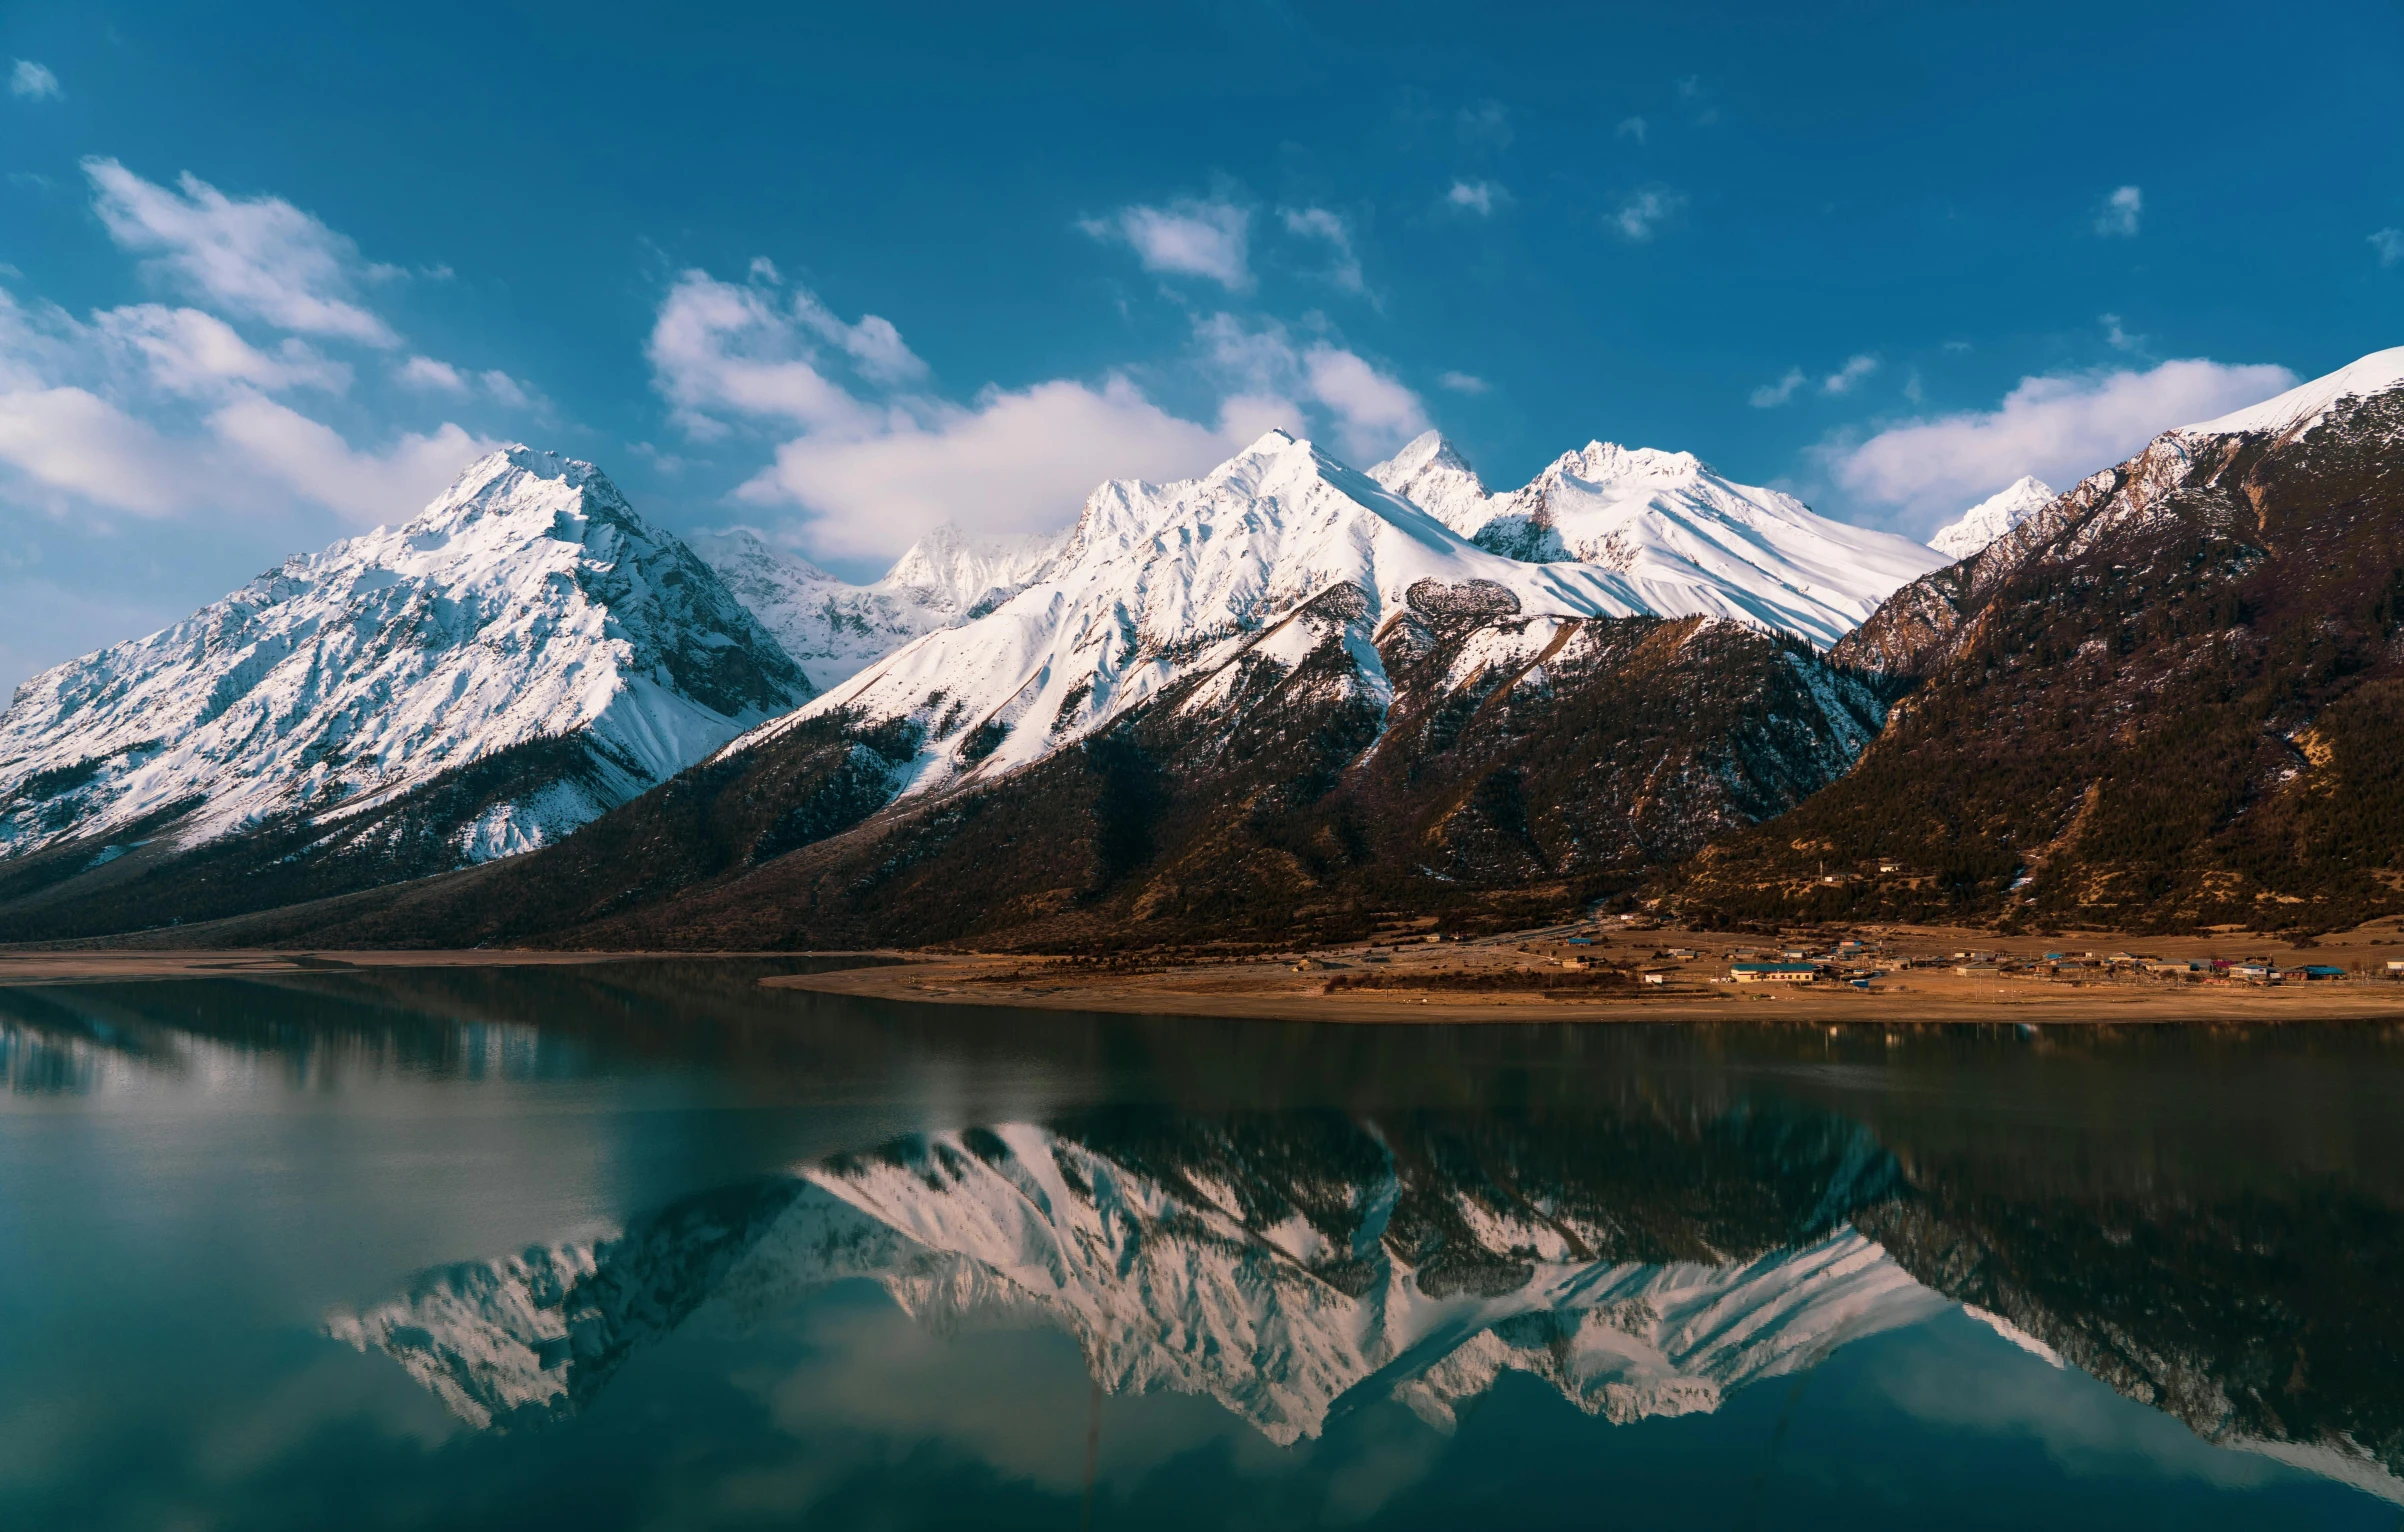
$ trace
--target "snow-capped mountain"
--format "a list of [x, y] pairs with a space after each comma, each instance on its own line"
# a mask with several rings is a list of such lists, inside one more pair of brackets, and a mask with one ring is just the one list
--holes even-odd
[[[1465, 601], [1521, 620], [1480, 649], [1474, 662], [1485, 669], [1536, 656], [1584, 617], [1703, 615], [1830, 640], [1842, 631], [1831, 607], [1793, 584], [1777, 585], [1748, 563], [1749, 582], [1664, 555], [1618, 566], [1567, 559], [1534, 563], [1483, 548], [1410, 499], [1282, 432], [1272, 432], [1204, 477], [1162, 486], [1114, 480], [1091, 495], [1067, 545], [1033, 583], [972, 623], [920, 639], [820, 697], [795, 719], [845, 714], [868, 723], [907, 721], [922, 744], [905, 786], [920, 790], [1023, 766], [1088, 735], [1186, 679], [1217, 675], [1183, 706], [1208, 709], [1260, 663], [1288, 673], [1324, 642], [1339, 642], [1356, 663], [1344, 686], [1380, 709], [1393, 697], [1378, 638], [1421, 590], [1436, 607]], [[1859, 533], [1869, 568], [1882, 549], [1900, 580], [1938, 563], [1936, 554], [1882, 534]], [[1454, 458], [1437, 443], [1405, 482], [1427, 491]], [[1800, 549], [1810, 528], [1795, 520], [1784, 543]], [[1571, 481], [1554, 474], [1547, 492], [1568, 500]], [[1829, 540], [1813, 555], [1838, 565], [1839, 543]], [[791, 725], [787, 720], [751, 736], [755, 742]], [[1843, 597], [1866, 614], [1874, 597]]]
[[1930, 537], [1929, 546], [1956, 560], [1971, 557], [2023, 523], [2058, 497], [2054, 489], [2032, 476], [2023, 476], [2005, 489], [1971, 507]]
[[1944, 562], [1926, 547], [1902, 537], [1823, 518], [1787, 494], [1727, 481], [1689, 453], [1629, 448], [1599, 441], [1559, 458], [1527, 485], [1509, 493], [1491, 494], [1459, 452], [1432, 430], [1368, 472], [1371, 478], [1427, 509], [1453, 530], [1489, 549], [1529, 561], [1578, 560], [1621, 572], [1652, 611], [1662, 615], [1713, 614], [1797, 634], [1825, 648], [1859, 625], [1890, 592]]
[[[930, 1327], [1041, 1323], [1074, 1335], [1097, 1383], [1116, 1394], [1167, 1390], [1210, 1398], [1281, 1445], [1318, 1435], [1334, 1411], [1360, 1396], [1392, 1397], [1445, 1428], [1506, 1369], [1543, 1377], [1580, 1408], [1616, 1422], [1713, 1410], [1733, 1388], [1810, 1366], [1846, 1342], [1922, 1319], [1947, 1307], [1865, 1238], [1839, 1224], [1745, 1257], [1659, 1260], [1607, 1258], [1628, 1207], [1588, 1210], [1581, 1186], [1531, 1188], [1533, 1200], [1395, 1156], [1355, 1129], [1342, 1172], [1298, 1139], [1272, 1164], [1227, 1159], [1208, 1135], [1135, 1154], [1034, 1124], [927, 1135], [799, 1170], [795, 1178], [724, 1189], [650, 1216], [611, 1240], [551, 1246], [428, 1272], [394, 1301], [328, 1318], [333, 1337], [390, 1355], [464, 1420], [478, 1426], [531, 1424], [580, 1409], [628, 1356], [713, 1299], [736, 1312], [765, 1312], [841, 1280], [869, 1278]], [[1858, 1158], [1796, 1169], [1797, 1190], [1836, 1217], [1865, 1190]], [[1675, 1226], [1690, 1215], [1647, 1204]], [[1811, 1169], [1837, 1178], [1804, 1186]]]
[[548, 842], [701, 758], [741, 731], [810, 697], [810, 683], [698, 556], [647, 524], [594, 466], [517, 446], [481, 459], [416, 519], [295, 558], [174, 626], [53, 668], [23, 685], [0, 722], [0, 857], [22, 857], [65, 841], [90, 846], [99, 865], [136, 842], [184, 850], [265, 823], [352, 823], [463, 767], [530, 752], [530, 769], [478, 786], [472, 811], [443, 829], [459, 861], [484, 860]]
[[947, 525], [934, 530], [907, 551], [884, 577], [869, 585], [853, 585], [770, 543], [749, 529], [693, 535], [686, 539], [821, 689], [835, 685], [915, 638], [974, 618], [1030, 583], [1066, 544], [1067, 532], [1042, 537], [974, 539]]

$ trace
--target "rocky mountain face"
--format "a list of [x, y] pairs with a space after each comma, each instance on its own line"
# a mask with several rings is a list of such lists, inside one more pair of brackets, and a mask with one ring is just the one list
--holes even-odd
[[1265, 641], [1181, 682], [1102, 732], [991, 782], [898, 798], [926, 754], [915, 722], [809, 716], [701, 765], [540, 855], [415, 889], [379, 907], [296, 911], [275, 939], [461, 944], [492, 940], [756, 949], [972, 939], [982, 944], [1082, 950], [1209, 940], [1278, 944], [1368, 930], [1390, 913], [1434, 911], [1477, 926], [1547, 919], [1698, 848], [1713, 832], [1784, 811], [1842, 772], [1877, 730], [1884, 706], [1873, 688], [1792, 641], [1705, 619], [1531, 617], [1511, 609], [1507, 592], [1427, 584], [1368, 641], [1365, 593], [1341, 585], [1298, 610]]
[[16, 937], [231, 913], [491, 860], [550, 843], [812, 695], [807, 679], [698, 556], [646, 523], [593, 466], [515, 447], [477, 462], [417, 519], [296, 558], [173, 627], [54, 668], [22, 686], [0, 722], [0, 918]]
[[1704, 854], [1683, 885], [1696, 914], [2085, 922], [2136, 930], [2222, 924], [2314, 931], [2404, 909], [2404, 808], [2392, 763], [2404, 758], [2404, 347], [2228, 417], [2164, 434], [2132, 460], [2093, 476], [1975, 555], [1901, 589], [1831, 657], [1910, 693], [1855, 771], [1775, 827], [1742, 833]]
[[1428, 432], [1368, 472], [1378, 483], [1411, 500], [1481, 547], [1527, 562], [1582, 561], [1621, 573], [1649, 612], [1661, 615], [1712, 615], [1793, 633], [1826, 648], [1863, 621], [1890, 592], [1944, 562], [1928, 548], [1901, 537], [1819, 517], [1790, 495], [1728, 481], [1690, 454], [1596, 442], [1560, 457], [1519, 491], [1490, 494], [1464, 458], [1437, 433]]
[[1997, 494], [1973, 506], [1930, 537], [1929, 545], [1940, 553], [1956, 560], [1971, 557], [2042, 510], [2057, 497], [2055, 491], [2033, 476], [2024, 476]]
[[866, 666], [927, 633], [974, 620], [1034, 581], [1065, 545], [1066, 536], [973, 539], [953, 528], [942, 526], [911, 547], [884, 577], [865, 587], [847, 583], [745, 529], [686, 538], [821, 691], [845, 681]]

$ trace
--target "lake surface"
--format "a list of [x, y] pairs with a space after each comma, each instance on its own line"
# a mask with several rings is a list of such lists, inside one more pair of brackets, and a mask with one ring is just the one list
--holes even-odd
[[650, 963], [362, 973], [0, 989], [0, 1526], [34, 1528], [1455, 1527], [1499, 1514], [1619, 1528], [2396, 1528], [2404, 1516], [2404, 1033], [2370, 1028], [2267, 1031], [1686, 1027], [1334, 1028], [906, 1006], [760, 989], [770, 964]]

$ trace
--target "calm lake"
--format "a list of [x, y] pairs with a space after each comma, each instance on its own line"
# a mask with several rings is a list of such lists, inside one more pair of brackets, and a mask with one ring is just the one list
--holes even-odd
[[793, 964], [635, 962], [567, 968], [427, 969], [0, 990], [0, 1526], [28, 1528], [1444, 1527], [1493, 1518], [1625, 1528], [2397, 1528], [2404, 1488], [2404, 1032], [2369, 1028], [2135, 1031], [1621, 1026], [1342, 1028], [906, 1006], [759, 988]]

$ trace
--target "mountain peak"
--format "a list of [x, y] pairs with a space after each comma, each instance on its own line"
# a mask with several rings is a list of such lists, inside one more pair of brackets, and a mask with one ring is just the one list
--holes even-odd
[[2038, 478], [2024, 475], [2006, 488], [1964, 511], [1959, 517], [1930, 536], [1928, 545], [1951, 559], [1960, 560], [1976, 554], [2018, 526], [2058, 497], [2054, 490]]

